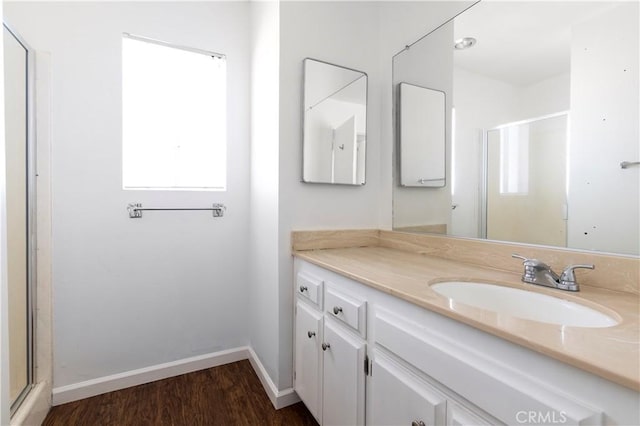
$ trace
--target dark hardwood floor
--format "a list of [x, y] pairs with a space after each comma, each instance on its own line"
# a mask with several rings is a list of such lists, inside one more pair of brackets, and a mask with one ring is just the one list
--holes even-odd
[[246, 360], [146, 384], [54, 407], [50, 411], [43, 424], [60, 426], [83, 425], [100, 426], [183, 425], [187, 426], [210, 425], [318, 425], [303, 403], [299, 403], [276, 411], [270, 401], [249, 362]]

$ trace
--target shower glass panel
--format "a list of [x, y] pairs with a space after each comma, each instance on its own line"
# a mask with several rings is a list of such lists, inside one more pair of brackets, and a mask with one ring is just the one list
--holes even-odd
[[33, 169], [29, 107], [29, 52], [23, 41], [4, 24], [4, 54], [6, 168], [7, 252], [9, 311], [9, 372], [11, 408], [12, 415], [29, 391], [33, 382], [33, 327], [32, 284], [34, 267], [32, 245], [34, 204], [32, 200], [33, 194]]
[[560, 114], [553, 116], [506, 125], [487, 131], [486, 180], [486, 237], [493, 240], [509, 241], [567, 247], [567, 190], [566, 185], [567, 163], [567, 114]]

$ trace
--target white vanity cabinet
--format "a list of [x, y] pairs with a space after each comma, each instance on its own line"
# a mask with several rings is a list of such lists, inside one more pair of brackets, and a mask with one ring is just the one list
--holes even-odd
[[[352, 295], [336, 290], [331, 283], [327, 282], [316, 274], [307, 274], [303, 272], [296, 274], [297, 295], [295, 314], [295, 363], [294, 388], [301, 399], [318, 422], [323, 425], [364, 425], [366, 340], [364, 340], [366, 311], [366, 302]], [[322, 310], [326, 300], [326, 313]]]
[[[304, 296], [299, 296], [296, 318], [296, 369], [295, 390], [321, 424], [362, 425], [407, 425], [418, 426], [441, 425], [453, 426], [562, 424], [567, 425], [625, 425], [640, 424], [638, 392], [589, 373], [350, 279], [328, 270], [296, 258], [295, 269], [297, 276], [314, 275], [324, 283], [321, 299], [326, 303], [317, 305], [310, 311]], [[307, 331], [314, 329], [317, 339], [307, 338]], [[317, 384], [314, 392], [307, 389], [308, 383]], [[322, 351], [322, 343], [329, 345]]]

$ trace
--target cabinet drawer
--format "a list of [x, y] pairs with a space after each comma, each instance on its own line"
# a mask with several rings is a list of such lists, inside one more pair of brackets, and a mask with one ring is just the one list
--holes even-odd
[[322, 310], [323, 283], [322, 279], [319, 278], [304, 272], [297, 273], [296, 288], [297, 294], [305, 298]]
[[325, 297], [325, 311], [331, 316], [341, 321], [358, 332], [362, 337], [366, 337], [366, 302], [353, 296], [346, 294], [329, 285], [328, 284]]

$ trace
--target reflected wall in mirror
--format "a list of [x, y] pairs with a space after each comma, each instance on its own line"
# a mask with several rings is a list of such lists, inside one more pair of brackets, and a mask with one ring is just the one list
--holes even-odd
[[365, 185], [367, 109], [367, 75], [363, 72], [308, 58], [304, 62], [303, 139], [303, 160], [302, 181], [309, 183], [321, 183], [355, 185]]
[[445, 115], [445, 93], [440, 91], [400, 82], [399, 87], [399, 152], [400, 182], [401, 186], [422, 187], [443, 187], [445, 183], [445, 130], [446, 126]]
[[[398, 84], [409, 83], [417, 86], [426, 87], [445, 93], [445, 129], [451, 129], [451, 117], [453, 78], [451, 71], [453, 64], [453, 51], [451, 47], [451, 41], [453, 37], [453, 25], [447, 24], [438, 30], [402, 51], [393, 58], [393, 72], [394, 96], [398, 96]], [[450, 227], [451, 205], [451, 166], [451, 131], [445, 131], [445, 178], [446, 186], [428, 188], [404, 187], [400, 183], [398, 142], [395, 146], [394, 155], [395, 156], [393, 200], [393, 225], [395, 230], [406, 231], [446, 233]], [[394, 116], [396, 129], [399, 125], [397, 112]], [[396, 108], [398, 104], [397, 97], [393, 104]]]
[[[521, 242], [634, 255], [640, 254], [640, 166], [622, 168], [620, 163], [640, 161], [639, 124], [639, 2], [480, 2], [395, 56], [393, 60], [394, 85], [407, 80], [408, 73], [416, 79], [412, 83], [444, 91], [447, 96], [447, 124], [451, 136], [447, 138], [447, 186], [441, 189], [414, 191], [400, 186], [396, 172], [393, 199], [394, 229], [426, 232], [441, 231], [454, 236]], [[454, 49], [454, 43], [465, 37], [473, 37], [478, 41], [469, 49]]]

